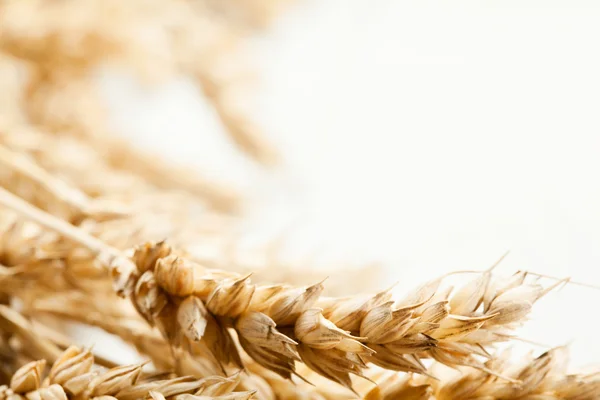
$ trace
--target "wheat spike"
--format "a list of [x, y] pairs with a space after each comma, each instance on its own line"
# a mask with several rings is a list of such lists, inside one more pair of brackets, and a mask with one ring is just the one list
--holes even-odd
[[190, 399], [194, 398], [213, 399], [246, 400], [252, 398], [253, 392], [232, 392], [239, 382], [237, 378], [222, 378], [218, 377], [201, 379], [190, 377], [179, 377], [163, 379], [142, 376], [142, 364], [116, 367], [106, 370], [94, 367], [93, 357], [89, 351], [71, 346], [54, 364], [45, 378], [43, 372], [46, 361], [42, 360], [29, 363], [17, 370], [13, 376], [9, 387], [0, 387], [0, 399], [18, 399], [22, 398], [43, 400], [75, 398], [86, 399], [113, 398], [120, 400], [128, 400], [159, 396], [182, 399]]
[[107, 368], [95, 363], [95, 357], [89, 350], [70, 345], [64, 352], [60, 352], [57, 345], [35, 333], [30, 322], [13, 310], [4, 306], [0, 306], [0, 320], [10, 320], [12, 325], [0, 324], [0, 332], [14, 334], [15, 341], [11, 346], [34, 346], [40, 349], [42, 345], [53, 350], [48, 353], [52, 366], [48, 369], [46, 359], [28, 362], [13, 372], [9, 385], [0, 387], [0, 398], [55, 399], [79, 398], [88, 399], [108, 396], [121, 400], [131, 400], [145, 398], [151, 391], [170, 398], [182, 395], [204, 396], [206, 398], [214, 398], [243, 399], [249, 399], [253, 392], [234, 392], [241, 380], [241, 375], [237, 374], [230, 377], [213, 376], [200, 379], [190, 376], [175, 376], [169, 373], [146, 374], [141, 371], [145, 363]]
[[461, 368], [453, 371], [439, 365], [433, 367], [440, 379], [436, 380], [425, 377], [410, 376], [402, 377], [391, 375], [380, 378], [378, 387], [367, 393], [365, 399], [392, 399], [405, 398], [419, 400], [451, 400], [455, 399], [474, 400], [478, 399], [495, 400], [530, 399], [543, 400], [559, 400], [566, 399], [589, 400], [596, 399], [600, 394], [600, 375], [592, 373], [569, 374], [565, 372], [565, 359], [567, 350], [563, 348], [554, 348], [536, 357], [531, 356], [516, 363], [510, 359], [508, 352], [497, 354], [495, 358], [487, 362], [488, 365], [514, 378], [516, 382], [511, 382], [488, 374], [480, 370]]

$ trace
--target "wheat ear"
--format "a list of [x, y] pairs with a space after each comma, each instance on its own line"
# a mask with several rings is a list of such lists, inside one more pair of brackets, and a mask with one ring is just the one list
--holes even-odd
[[500, 371], [504, 374], [512, 377], [520, 383], [515, 383], [492, 376], [480, 370], [463, 368], [453, 370], [441, 365], [434, 365], [431, 370], [440, 378], [435, 380], [424, 376], [405, 376], [378, 374], [384, 376], [374, 377], [378, 382], [378, 387], [370, 390], [365, 396], [365, 400], [388, 400], [401, 399], [424, 400], [517, 400], [592, 400], [600, 398], [600, 374], [596, 372], [584, 372], [577, 374], [570, 374], [566, 372], [568, 350], [564, 347], [558, 347], [545, 352], [538, 356], [527, 355], [517, 362], [512, 359], [509, 349], [494, 355], [487, 363], [488, 367]]
[[8, 386], [0, 386], [0, 400], [66, 400], [70, 398], [107, 400], [111, 399], [124, 400], [150, 399], [161, 400], [168, 398], [180, 400], [206, 400], [210, 399], [233, 400], [249, 400], [255, 392], [233, 392], [239, 381], [239, 375], [227, 378], [217, 376], [200, 379], [190, 376], [174, 377], [170, 374], [155, 374], [144, 376], [142, 370], [144, 363], [104, 369], [94, 365], [94, 357], [90, 351], [72, 345], [60, 354], [47, 373], [45, 373], [46, 360], [33, 361], [19, 368], [12, 377]]

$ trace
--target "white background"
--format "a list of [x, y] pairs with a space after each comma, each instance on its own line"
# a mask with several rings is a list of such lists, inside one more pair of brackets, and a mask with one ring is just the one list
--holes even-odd
[[[182, 80], [156, 89], [142, 88], [123, 77], [107, 76], [102, 81], [111, 106], [115, 125], [142, 145], [240, 186], [250, 196], [253, 227], [273, 233], [286, 229], [292, 232], [288, 243], [307, 252], [327, 249], [323, 256], [355, 263], [372, 260], [384, 262], [389, 271], [389, 283], [400, 278], [400, 290], [454, 269], [485, 269], [507, 250], [512, 252], [499, 269], [500, 274], [525, 269], [600, 285], [600, 118], [600, 4], [596, 1], [508, 1], [395, 1], [303, 0], [294, 5], [253, 48], [261, 80], [255, 107], [256, 118], [286, 159], [283, 166], [269, 173], [240, 158], [224, 137], [215, 115], [190, 84]], [[580, 366], [600, 360], [597, 336], [600, 290], [570, 286], [541, 300], [521, 336], [552, 345], [571, 343], [574, 364]]]

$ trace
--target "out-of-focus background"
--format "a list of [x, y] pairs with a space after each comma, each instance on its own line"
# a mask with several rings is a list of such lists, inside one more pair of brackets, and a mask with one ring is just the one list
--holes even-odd
[[[264, 170], [241, 157], [224, 137], [217, 116], [189, 82], [182, 80], [146, 88], [125, 76], [107, 72], [98, 77], [111, 107], [112, 124], [139, 145], [185, 164], [195, 166], [242, 189], [251, 200], [248, 230], [267, 237], [285, 236], [285, 250], [336, 262], [358, 264], [379, 260], [386, 269], [384, 286], [398, 280], [399, 291], [451, 270], [487, 268], [507, 250], [511, 253], [497, 269], [506, 274], [523, 269], [600, 285], [600, 121], [598, 113], [600, 106], [600, 3], [593, 1], [398, 1], [300, 0], [287, 9], [264, 36], [254, 40], [247, 50], [258, 72], [257, 93], [252, 94], [253, 115], [283, 156], [283, 164], [274, 170]], [[595, 345], [600, 290], [571, 285], [541, 300], [520, 336], [556, 346], [570, 342], [575, 366], [600, 361], [600, 347]]]

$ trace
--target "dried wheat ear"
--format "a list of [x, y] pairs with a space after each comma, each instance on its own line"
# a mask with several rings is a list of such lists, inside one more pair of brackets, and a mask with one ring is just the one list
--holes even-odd
[[20, 368], [12, 375], [9, 385], [0, 386], [0, 399], [5, 400], [66, 400], [70, 398], [82, 399], [97, 399], [108, 400], [113, 399], [126, 400], [145, 399], [162, 400], [166, 398], [182, 400], [205, 400], [212, 399], [243, 400], [250, 399], [255, 392], [232, 392], [239, 382], [239, 374], [231, 377], [210, 377], [199, 379], [192, 376], [184, 376], [178, 377], [170, 373], [159, 373], [145, 374], [142, 370], [144, 364], [138, 364], [114, 367], [109, 369], [94, 365], [94, 357], [90, 351], [71, 346], [60, 355], [48, 370], [46, 360], [31, 361]]
[[570, 399], [585, 400], [598, 399], [600, 388], [600, 373], [594, 372], [579, 375], [567, 374], [565, 368], [567, 364], [565, 358], [567, 356], [565, 348], [555, 348], [535, 357], [530, 355], [517, 363], [511, 360], [509, 351], [502, 352], [486, 363], [488, 367], [500, 371], [504, 374], [519, 381], [519, 385], [490, 375], [480, 370], [461, 368], [457, 370], [451, 370], [439, 365], [434, 365], [431, 371], [440, 376], [438, 380], [423, 376], [402, 376], [394, 375], [381, 379], [379, 387], [374, 389], [365, 396], [366, 400], [377, 399], [449, 400], [459, 399], [464, 400], [496, 400], [505, 399], [534, 400], [551, 400]]
[[423, 359], [430, 358], [448, 366], [469, 366], [509, 381], [515, 381], [489, 368], [480, 360], [491, 357], [485, 348], [510, 338], [510, 330], [522, 322], [535, 302], [550, 290], [535, 282], [529, 283], [525, 272], [518, 273], [507, 280], [494, 279], [489, 269], [459, 290], [441, 289], [442, 277], [428, 282], [399, 301], [393, 301], [391, 291], [387, 290], [370, 297], [322, 298], [323, 283], [301, 288], [280, 285], [268, 286], [251, 284], [249, 276], [240, 276], [228, 272], [208, 269], [175, 254], [165, 242], [145, 244], [135, 249], [132, 257], [137, 268], [125, 281], [115, 268], [117, 282], [127, 282], [132, 302], [140, 314], [152, 325], [157, 327], [172, 345], [185, 347], [202, 340], [221, 365], [233, 364], [242, 368], [241, 357], [236, 354], [232, 329], [244, 351], [260, 365], [288, 379], [297, 374], [296, 362], [301, 361], [317, 373], [348, 388], [352, 388], [351, 374], [366, 378], [363, 372], [368, 362], [389, 370], [427, 374]]

